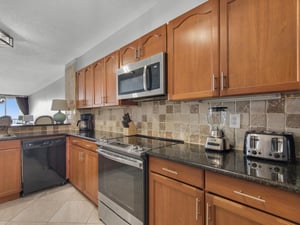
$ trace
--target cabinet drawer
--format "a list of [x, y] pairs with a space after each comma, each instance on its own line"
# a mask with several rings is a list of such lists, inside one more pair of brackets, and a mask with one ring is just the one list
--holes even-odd
[[20, 148], [21, 146], [20, 140], [11, 140], [7, 141], [0, 141], [0, 150], [5, 150], [9, 149]]
[[204, 171], [200, 169], [195, 168], [178, 163], [153, 157], [149, 157], [149, 168], [151, 172], [155, 172], [163, 175], [183, 182], [192, 185], [196, 187], [203, 188], [204, 186]]
[[293, 221], [300, 223], [300, 214], [296, 212], [299, 207], [300, 195], [299, 195], [270, 187], [230, 177], [219, 174], [206, 171], [205, 174], [205, 187], [206, 191], [220, 195], [236, 201], [256, 208]]
[[72, 145], [76, 145], [88, 150], [95, 151], [96, 151], [97, 147], [97, 146], [94, 142], [85, 140], [81, 138], [71, 137], [70, 138], [70, 144]]

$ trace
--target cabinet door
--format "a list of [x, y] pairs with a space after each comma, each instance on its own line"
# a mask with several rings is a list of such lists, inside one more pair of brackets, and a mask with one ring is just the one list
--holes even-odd
[[219, 95], [218, 86], [219, 62], [218, 26], [219, 14], [218, 10], [219, 6], [217, 0], [209, 0], [209, 1], [175, 19], [168, 24], [168, 78], [168, 83], [169, 99], [174, 100], [191, 99], [215, 96]]
[[92, 66], [90, 66], [86, 68], [85, 73], [85, 81], [86, 79], [85, 86], [85, 107], [91, 107], [93, 106], [94, 90], [94, 78], [93, 73]]
[[131, 63], [136, 62], [138, 59], [137, 50], [138, 52], [138, 41], [135, 41], [125, 46], [120, 49], [120, 66], [122, 66]]
[[228, 0], [220, 0], [220, 7], [220, 71], [224, 78], [222, 84], [221, 91], [221, 95], [229, 95], [257, 93], [290, 90], [294, 90], [299, 88], [299, 71], [298, 67], [300, 62], [299, 55], [300, 45], [299, 26], [299, 19], [300, 1], [298, 0]]
[[106, 85], [106, 90], [105, 105], [118, 105], [118, 103], [116, 93], [117, 93], [116, 88], [116, 71], [119, 67], [119, 52], [117, 51], [105, 57], [105, 65]]
[[96, 106], [102, 106], [104, 103], [105, 91], [106, 93], [105, 86], [105, 68], [104, 59], [101, 59], [93, 65], [94, 79], [94, 101], [93, 105]]
[[75, 145], [71, 145], [70, 152], [69, 151], [70, 157], [70, 182], [76, 187], [80, 190], [83, 191], [85, 187], [85, 173], [84, 160], [85, 156], [84, 153], [84, 149]]
[[98, 155], [96, 152], [92, 152], [88, 150], [86, 150], [85, 153], [85, 182], [86, 180], [85, 187], [85, 193], [96, 205], [98, 201]]
[[85, 106], [85, 75], [85, 71], [84, 69], [77, 72], [76, 77], [76, 87], [77, 91], [76, 97], [77, 95], [77, 100], [76, 102], [77, 108], [81, 108]]
[[138, 56], [139, 60], [146, 58], [159, 53], [162, 52], [166, 52], [166, 25], [164, 25], [160, 27], [145, 35], [141, 38], [139, 40]]
[[0, 150], [0, 198], [5, 197], [11, 195], [20, 193], [21, 189], [21, 163], [20, 148], [15, 148], [17, 149], [12, 149]]
[[225, 225], [232, 224], [253, 225], [290, 225], [295, 224], [263, 212], [254, 209], [243, 205], [211, 194], [205, 194], [206, 204], [206, 225]]
[[204, 200], [203, 191], [194, 187], [188, 185], [174, 180], [151, 172], [149, 176], [149, 225], [172, 225], [176, 224], [193, 225], [199, 225], [204, 224]]

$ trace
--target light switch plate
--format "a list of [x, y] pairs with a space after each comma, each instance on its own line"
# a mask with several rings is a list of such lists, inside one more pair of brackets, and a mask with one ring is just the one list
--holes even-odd
[[230, 114], [230, 125], [229, 123], [230, 128], [240, 128], [240, 114]]

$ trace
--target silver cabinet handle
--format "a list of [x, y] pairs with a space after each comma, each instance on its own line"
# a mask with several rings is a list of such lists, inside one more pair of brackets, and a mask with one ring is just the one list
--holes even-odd
[[178, 175], [178, 171], [177, 173], [176, 171], [165, 168], [162, 168], [163, 171], [176, 175]]
[[198, 221], [198, 218], [200, 214], [199, 209], [199, 205], [200, 201], [197, 197], [196, 199], [196, 205], [195, 209], [196, 213], [196, 221]]
[[206, 225], [209, 225], [209, 220], [211, 220], [210, 215], [210, 206], [208, 202], [206, 205]]
[[264, 203], [267, 201], [263, 199], [262, 200], [261, 196], [256, 197], [251, 195], [246, 194], [241, 191], [233, 191], [235, 194], [249, 198], [260, 202]]
[[228, 86], [228, 77], [224, 75], [224, 72], [221, 72], [221, 90], [223, 90], [227, 88], [228, 88], [229, 84]]
[[216, 82], [217, 78], [214, 73], [212, 79], [213, 79], [212, 82], [212, 89], [213, 91], [217, 90]]

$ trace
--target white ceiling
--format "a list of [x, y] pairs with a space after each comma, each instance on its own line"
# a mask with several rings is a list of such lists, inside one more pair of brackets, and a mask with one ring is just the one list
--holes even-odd
[[65, 65], [75, 58], [82, 55], [103, 40], [151, 8], [161, 0], [0, 0], [0, 30], [4, 31], [14, 38], [14, 47], [0, 48], [0, 94], [21, 95], [30, 95], [43, 88], [58, 79], [64, 76]]

